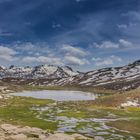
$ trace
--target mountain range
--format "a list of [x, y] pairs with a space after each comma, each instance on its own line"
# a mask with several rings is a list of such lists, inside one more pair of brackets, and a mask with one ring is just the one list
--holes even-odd
[[90, 87], [99, 87], [118, 90], [126, 90], [140, 87], [140, 60], [138, 60], [130, 64], [120, 67], [112, 67], [95, 70], [86, 72], [82, 72], [74, 71], [71, 67], [67, 66], [61, 66], [63, 67], [51, 65], [42, 65], [34, 67], [19, 67], [13, 66], [13, 65], [8, 68], [1, 66], [0, 67], [0, 77], [1, 81], [8, 82], [10, 82], [18, 84], [39, 85], [44, 86], [80, 86], [85, 87], [83, 86]]

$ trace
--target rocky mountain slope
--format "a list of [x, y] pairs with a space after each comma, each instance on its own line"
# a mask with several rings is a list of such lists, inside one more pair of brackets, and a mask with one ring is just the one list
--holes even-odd
[[63, 78], [73, 76], [77, 74], [78, 74], [78, 72], [74, 72], [71, 68], [67, 66], [63, 67], [56, 66], [50, 65], [39, 65], [41, 66], [31, 67], [22, 67], [10, 66], [9, 68], [3, 67], [1, 65], [0, 70], [0, 77], [1, 79], [6, 78], [16, 78], [31, 79], [46, 78], [50, 79], [57, 78]]
[[81, 73], [73, 71], [72, 68], [68, 67], [69, 66], [64, 67], [60, 67], [51, 65], [43, 65], [31, 68], [32, 67], [18, 67], [12, 66], [9, 68], [0, 67], [0, 77], [3, 81], [14, 82], [20, 84], [39, 85], [54, 86], [63, 86], [67, 85], [72, 86], [93, 86], [107, 88], [111, 89], [124, 90], [140, 87], [140, 60], [139, 60], [132, 63], [122, 67], [113, 67], [90, 71], [89, 72]]
[[126, 89], [138, 87], [140, 86], [140, 60], [130, 64], [122, 67], [113, 67], [101, 69], [93, 71], [91, 71], [79, 76], [76, 76], [75, 80], [74, 81], [77, 79], [78, 84], [84, 86], [104, 86], [109, 88], [122, 89], [120, 90], [124, 89], [124, 90]]

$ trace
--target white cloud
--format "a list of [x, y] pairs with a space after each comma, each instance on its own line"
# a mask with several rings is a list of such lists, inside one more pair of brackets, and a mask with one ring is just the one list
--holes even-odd
[[7, 47], [1, 46], [0, 47], [0, 55], [4, 54], [7, 55], [15, 55], [17, 53], [12, 49]]
[[32, 56], [27, 56], [22, 58], [22, 62], [30, 64], [31, 63], [41, 63], [46, 64], [59, 65], [64, 65], [60, 58], [54, 58], [43, 56], [34, 57]]
[[80, 48], [74, 47], [70, 45], [66, 45], [66, 44], [62, 46], [61, 50], [63, 50], [66, 54], [67, 55], [80, 56], [86, 56], [87, 54], [87, 52], [86, 52]]
[[10, 48], [2, 46], [0, 46], [0, 59], [1, 59], [5, 61], [13, 61], [15, 58], [15, 56], [17, 52]]
[[[22, 62], [26, 64], [41, 63], [45, 64], [62, 65], [82, 65], [90, 63], [85, 58], [85, 56], [89, 53], [85, 51], [83, 49], [74, 47], [70, 45], [63, 45], [61, 49], [55, 48], [51, 49], [45, 48], [47, 50], [43, 50], [43, 52], [42, 53], [40, 48], [40, 51], [38, 53], [34, 53], [37, 52], [35, 51], [37, 47], [35, 45], [28, 43], [22, 50], [26, 52], [27, 50], [29, 56], [26, 56], [22, 58]], [[52, 53], [48, 53], [44, 55], [43, 55], [45, 51], [48, 51]], [[34, 50], [35, 52], [33, 52]]]
[[132, 20], [136, 21], [140, 21], [140, 11], [130, 11], [126, 13], [121, 14], [123, 15], [121, 16], [126, 16], [131, 18]]
[[113, 55], [112, 56], [105, 58], [97, 58], [92, 61], [94, 61], [96, 66], [102, 66], [113, 65], [118, 62], [122, 62], [122, 59], [120, 57]]
[[111, 49], [124, 48], [131, 47], [134, 45], [132, 43], [126, 40], [122, 39], [121, 39], [116, 43], [109, 41], [105, 41], [100, 44], [94, 43], [93, 47], [94, 45], [96, 48], [105, 49]]
[[140, 11], [130, 11], [126, 13], [122, 13], [122, 18], [126, 19], [127, 21], [126, 26], [127, 24], [127, 28], [126, 28], [122, 30], [120, 28], [120, 31], [123, 35], [124, 36], [126, 37], [138, 46], [140, 42], [139, 37], [140, 39]]
[[[22, 61], [22, 65], [34, 65], [43, 64], [62, 65], [81, 65], [88, 64], [88, 61], [85, 59], [87, 54], [89, 53], [84, 50], [84, 49], [74, 47], [70, 45], [55, 46], [52, 48], [48, 47], [46, 42], [42, 43], [36, 43], [34, 44], [29, 42], [25, 43], [18, 42], [14, 44], [13, 44], [8, 47], [5, 47], [1, 46], [0, 49], [0, 58], [6, 60], [10, 62], [3, 65], [9, 65], [9, 63], [13, 64], [13, 63], [20, 66]], [[9, 47], [12, 46], [13, 46], [14, 50]], [[2, 65], [3, 63], [0, 62]], [[19, 55], [16, 55], [17, 54]]]
[[29, 55], [33, 54], [31, 55], [38, 53], [43, 54], [47, 54], [51, 52], [52, 50], [53, 52], [53, 49], [48, 47], [47, 43], [45, 42], [43, 42], [39, 43], [41, 42], [35, 43], [27, 42], [25, 43], [17, 43], [13, 45], [16, 50], [22, 53], [24, 53], [22, 52], [29, 54]]
[[103, 41], [105, 42], [101, 42], [103, 43], [99, 45], [100, 44], [94, 43], [94, 45], [95, 47], [99, 48], [103, 49], [101, 48], [106, 49], [115, 48], [119, 48], [119, 45], [116, 43], [114, 43], [110, 41]]
[[41, 56], [36, 57], [32, 56], [26, 56], [22, 58], [22, 62], [26, 64], [41, 63], [45, 64], [60, 65], [69, 65], [78, 66], [82, 65], [89, 64], [89, 61], [88, 60], [84, 58], [80, 58], [73, 56], [64, 56], [64, 58], [51, 57]]
[[24, 44], [16, 44], [16, 49], [23, 51], [33, 51], [35, 49], [35, 45], [29, 42], [28, 42]]
[[122, 29], [127, 30], [128, 28], [132, 28], [137, 26], [139, 24], [136, 22], [131, 22], [131, 21], [127, 24], [121, 24], [117, 25], [120, 30]]
[[128, 25], [124, 24], [120, 24], [118, 25], [117, 25], [119, 29], [127, 29], [128, 27]]
[[123, 39], [120, 39], [119, 42], [119, 46], [122, 47], [132, 47], [134, 45], [132, 43]]
[[26, 56], [27, 57], [23, 57], [22, 60], [24, 63], [33, 63], [37, 61], [38, 61], [36, 57]]
[[48, 64], [59, 65], [64, 65], [61, 59], [59, 58], [53, 58], [55, 57], [51, 58], [52, 57], [39, 56], [38, 58], [39, 62]]
[[74, 56], [65, 56], [64, 60], [67, 65], [80, 65], [78, 66], [82, 65], [89, 64], [88, 60], [84, 59], [80, 59]]
[[64, 63], [67, 65], [79, 66], [87, 64], [89, 64], [89, 62], [85, 57], [88, 53], [88, 52], [80, 48], [74, 47], [70, 45], [64, 44], [66, 45], [63, 45], [61, 49], [64, 53], [65, 57], [64, 58]]
[[60, 28], [61, 26], [61, 24], [57, 23], [59, 24], [53, 23], [52, 26], [52, 28]]

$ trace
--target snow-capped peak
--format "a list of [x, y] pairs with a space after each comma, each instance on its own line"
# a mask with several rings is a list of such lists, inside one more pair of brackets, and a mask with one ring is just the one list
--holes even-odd
[[61, 67], [53, 65], [41, 65], [33, 67], [17, 67], [13, 65], [12, 64], [9, 68], [5, 68], [5, 71], [2, 71], [3, 68], [1, 66], [0, 73], [0, 77], [3, 78], [7, 77], [18, 78], [16, 77], [21, 78], [29, 78], [33, 79], [40, 78], [62, 78], [76, 75], [77, 74], [79, 73], [73, 71], [72, 68], [65, 66], [67, 67]]

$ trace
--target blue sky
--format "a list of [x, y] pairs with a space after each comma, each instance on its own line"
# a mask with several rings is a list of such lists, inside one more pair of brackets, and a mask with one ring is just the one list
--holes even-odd
[[138, 0], [0, 0], [0, 65], [9, 66], [13, 64], [19, 66], [46, 64], [63, 65], [68, 65], [81, 71], [85, 71], [104, 67], [119, 66], [129, 63], [140, 58], [140, 1]]

